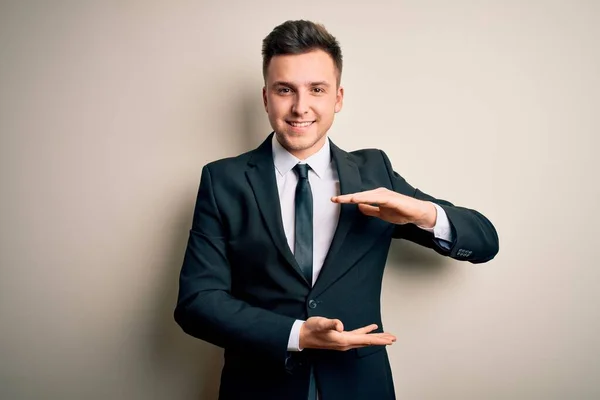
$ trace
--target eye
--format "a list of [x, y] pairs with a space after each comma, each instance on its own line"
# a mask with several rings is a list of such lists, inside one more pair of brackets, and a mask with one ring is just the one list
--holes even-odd
[[277, 93], [280, 94], [287, 94], [291, 93], [291, 89], [289, 88], [282, 87], [282, 88], [277, 89]]
[[325, 93], [325, 92], [324, 88], [320, 87], [315, 87], [312, 89], [314, 93], [318, 93], [320, 94]]

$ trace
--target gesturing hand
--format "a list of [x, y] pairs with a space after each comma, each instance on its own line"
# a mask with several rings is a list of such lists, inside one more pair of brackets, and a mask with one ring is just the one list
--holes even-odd
[[337, 203], [350, 203], [357, 204], [360, 211], [366, 215], [377, 217], [388, 222], [396, 224], [403, 224], [412, 223], [421, 227], [432, 228], [435, 224], [437, 213], [435, 206], [431, 202], [424, 201], [395, 192], [385, 188], [380, 188], [356, 193], [335, 196], [330, 200]]
[[344, 351], [355, 348], [376, 345], [390, 345], [397, 340], [394, 335], [387, 333], [370, 333], [378, 327], [374, 324], [350, 331], [344, 331], [343, 325], [341, 321], [337, 319], [329, 319], [322, 317], [310, 317], [302, 326], [300, 330], [300, 348], [305, 348], [326, 349]]

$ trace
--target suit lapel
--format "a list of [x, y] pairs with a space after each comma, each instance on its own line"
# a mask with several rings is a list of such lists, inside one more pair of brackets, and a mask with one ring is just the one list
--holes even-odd
[[283, 226], [279, 195], [276, 182], [272, 151], [272, 133], [254, 152], [248, 163], [249, 167], [245, 174], [254, 193], [257, 204], [270, 235], [275, 245], [284, 258], [301, 279], [307, 283], [299, 267], [295, 258], [288, 245]]
[[[350, 268], [350, 265], [346, 264], [335, 265], [334, 263], [348, 233], [353, 223], [360, 212], [355, 204], [341, 204], [340, 215], [335, 233], [321, 271], [313, 289], [313, 296], [316, 297], [326, 289]], [[332, 155], [338, 172], [338, 176], [340, 183], [340, 194], [347, 194], [363, 191], [360, 173], [356, 164], [351, 160], [350, 155], [330, 142]]]

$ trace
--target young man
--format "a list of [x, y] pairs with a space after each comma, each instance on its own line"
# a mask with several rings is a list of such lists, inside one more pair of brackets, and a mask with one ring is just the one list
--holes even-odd
[[308, 21], [289, 21], [275, 28], [263, 41], [264, 105], [274, 132], [257, 149], [241, 155], [207, 164], [203, 169], [189, 241], [180, 278], [180, 291], [174, 318], [187, 333], [225, 349], [225, 364], [221, 376], [220, 399], [284, 399], [288, 400], [341, 399], [395, 399], [394, 388], [386, 348], [396, 337], [383, 331], [380, 312], [381, 283], [391, 238], [404, 238], [456, 259], [479, 263], [492, 259], [498, 251], [498, 237], [492, 224], [482, 214], [432, 197], [411, 186], [393, 170], [387, 155], [380, 150], [341, 151], [326, 135], [343, 103], [344, 90], [341, 86], [342, 56], [338, 41], [321, 26]]

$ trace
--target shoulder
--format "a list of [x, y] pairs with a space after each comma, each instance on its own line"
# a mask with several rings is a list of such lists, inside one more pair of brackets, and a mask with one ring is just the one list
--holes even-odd
[[393, 169], [390, 160], [383, 150], [376, 148], [371, 148], [359, 149], [351, 151], [347, 151], [343, 150], [331, 142], [333, 152], [337, 154], [336, 158], [339, 159], [344, 158], [355, 164], [359, 169], [364, 168], [369, 169], [374, 168], [377, 170], [385, 169], [389, 174]]
[[200, 180], [202, 186], [202, 183], [212, 186], [216, 190], [217, 187], [224, 187], [229, 188], [236, 185], [245, 180], [245, 171], [246, 171], [251, 152], [247, 152], [236, 156], [219, 159], [209, 162], [202, 167]]
[[210, 182], [211, 186], [216, 190], [236, 191], [242, 188], [246, 188], [248, 181], [247, 172], [254, 170], [259, 164], [261, 174], [272, 170], [274, 175], [273, 159], [269, 149], [264, 146], [260, 147], [235, 156], [215, 160], [208, 163], [202, 168], [201, 177], [201, 181]]
[[378, 181], [383, 179], [381, 185], [386, 186], [389, 184], [393, 176], [399, 176], [395, 172], [389, 158], [383, 150], [376, 148], [368, 148], [345, 152], [346, 159], [356, 166], [360, 172], [363, 180], [369, 180]]
[[253, 151], [248, 151], [248, 152], [241, 154], [237, 156], [224, 158], [212, 161], [205, 165], [204, 168], [208, 170], [212, 173], [223, 173], [235, 171], [244, 169], [247, 165], [252, 156]]
[[361, 149], [352, 151], [347, 153], [349, 159], [355, 163], [359, 168], [366, 167], [372, 167], [376, 166], [381, 167], [388, 167], [390, 162], [387, 156], [383, 150], [375, 148], [369, 148], [365, 149]]

